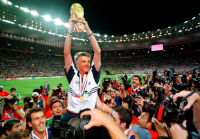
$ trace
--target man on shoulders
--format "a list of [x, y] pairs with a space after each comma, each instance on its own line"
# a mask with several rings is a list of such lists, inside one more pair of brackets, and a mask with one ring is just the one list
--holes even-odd
[[[101, 55], [101, 51], [99, 46], [88, 25], [87, 20], [86, 22], [84, 18], [72, 18], [72, 14], [69, 20], [70, 27], [68, 28], [68, 32], [65, 43], [64, 48], [64, 52], [65, 66], [64, 70], [69, 83], [68, 96], [68, 104], [67, 111], [64, 115], [61, 121], [64, 123], [68, 123], [69, 120], [74, 117], [79, 117], [79, 111], [86, 108], [93, 109], [95, 108], [95, 104], [100, 105], [101, 105], [101, 102], [97, 94], [98, 90], [98, 86], [100, 79], [100, 69]], [[75, 64], [73, 63], [71, 53], [70, 54], [71, 46], [72, 30], [73, 26], [76, 21], [82, 22], [85, 26], [85, 29], [91, 43], [94, 53], [93, 59], [92, 62], [91, 67], [90, 69], [91, 56], [89, 53], [85, 52], [80, 52], [76, 54], [75, 53], [74, 60]], [[78, 71], [75, 67], [75, 65], [78, 69]]]

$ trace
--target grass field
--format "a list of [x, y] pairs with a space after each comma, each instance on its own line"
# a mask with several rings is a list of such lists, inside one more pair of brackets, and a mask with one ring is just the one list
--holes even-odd
[[[3, 90], [5, 90], [9, 92], [10, 94], [10, 88], [15, 87], [16, 89], [16, 93], [19, 93], [21, 97], [20, 106], [24, 107], [23, 106], [23, 98], [27, 96], [31, 96], [31, 93], [32, 95], [34, 89], [40, 89], [38, 88], [42, 85], [44, 86], [46, 80], [50, 84], [50, 88], [54, 88], [55, 87], [60, 83], [62, 83], [62, 88], [63, 86], [64, 90], [68, 91], [68, 82], [66, 78], [46, 78], [44, 79], [34, 79], [18, 80], [14, 80], [0, 81], [0, 86], [3, 86]], [[106, 77], [115, 79], [116, 77], [116, 75], [101, 75], [100, 81], [99, 85], [102, 86], [102, 79]], [[122, 79], [118, 78], [118, 81], [121, 82], [121, 80]], [[119, 75], [118, 77], [120, 77]]]
[[[19, 93], [21, 97], [20, 106], [24, 107], [23, 106], [23, 98], [27, 96], [31, 96], [31, 93], [32, 95], [34, 89], [38, 89], [42, 84], [44, 86], [46, 80], [50, 84], [50, 88], [54, 88], [55, 87], [60, 83], [62, 83], [62, 86], [67, 92], [68, 88], [68, 82], [66, 78], [48, 78], [44, 79], [34, 79], [18, 80], [14, 80], [0, 81], [0, 86], [3, 86], [3, 90], [5, 90], [9, 92], [10, 94], [10, 88], [15, 87], [16, 89], [16, 93]], [[116, 78], [116, 76], [115, 75], [111, 75], [107, 76], [103, 75], [102, 77], [101, 75], [100, 85], [103, 83], [101, 83], [104, 77]]]

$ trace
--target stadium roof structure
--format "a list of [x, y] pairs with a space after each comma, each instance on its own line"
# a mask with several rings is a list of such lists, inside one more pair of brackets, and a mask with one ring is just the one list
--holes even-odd
[[[1, 0], [0, 3], [0, 29], [1, 37], [8, 37], [18, 39], [25, 41], [40, 43], [47, 45], [63, 47], [66, 35], [68, 30], [69, 24], [65, 23], [58, 19], [53, 19], [48, 15], [41, 15], [35, 11], [22, 7], [13, 4], [9, 1], [5, 0]], [[100, 46], [103, 51], [122, 50], [127, 50], [144, 48], [148, 48], [148, 46], [154, 43], [163, 43], [165, 44], [170, 42], [183, 41], [189, 42], [196, 41], [200, 41], [200, 14], [188, 20], [183, 23], [177, 25], [171, 26], [161, 29], [154, 30], [146, 32], [137, 33], [121, 35], [116, 36], [112, 35], [110, 36], [106, 35], [102, 35], [94, 32], [94, 34]], [[86, 32], [77, 33], [73, 31], [72, 44], [72, 48], [76, 50], [80, 50], [82, 49], [87, 50], [91, 49], [90, 42], [86, 33]]]

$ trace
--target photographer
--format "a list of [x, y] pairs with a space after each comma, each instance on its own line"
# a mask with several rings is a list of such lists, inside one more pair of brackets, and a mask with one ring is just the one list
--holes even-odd
[[47, 138], [47, 139], [51, 137], [52, 137], [51, 132], [51, 128], [49, 127], [45, 127], [46, 125], [46, 119], [44, 115], [45, 115], [43, 110], [41, 109], [43, 108], [38, 107], [35, 107], [31, 108], [27, 114], [26, 118], [26, 122], [28, 126], [28, 127], [31, 131], [31, 139], [40, 138]]
[[3, 128], [5, 133], [5, 135], [8, 135], [6, 136], [10, 135], [15, 132], [23, 130], [22, 129], [22, 127], [19, 120], [17, 119], [11, 119], [7, 121], [5, 122], [7, 123], [5, 123]]
[[136, 90], [140, 88], [141, 86], [140, 87], [141, 81], [141, 77], [138, 75], [134, 75], [133, 78], [132, 83], [132, 87], [129, 87], [127, 90], [127, 94], [130, 95], [137, 94]]
[[[93, 109], [95, 108], [95, 103], [98, 107], [98, 105], [102, 105], [97, 95], [98, 85], [98, 84], [100, 80], [101, 50], [96, 39], [93, 35], [85, 18], [72, 18], [74, 13], [72, 11], [71, 15], [71, 19], [70, 17], [69, 22], [70, 28], [69, 26], [68, 31], [64, 47], [64, 53], [65, 65], [64, 72], [65, 70], [66, 77], [69, 83], [68, 96], [68, 105], [67, 110], [68, 110], [63, 117], [62, 120], [63, 123], [68, 123], [69, 120], [74, 117], [79, 117], [79, 111], [86, 108]], [[90, 68], [91, 56], [90, 54], [86, 52], [82, 52], [76, 53], [74, 57], [74, 61], [79, 71], [75, 68], [70, 51], [71, 51], [71, 47], [72, 31], [74, 24], [77, 21], [82, 23], [85, 25], [85, 29], [91, 43], [94, 52], [93, 61], [92, 59], [91, 70]]]
[[66, 106], [67, 93], [66, 92], [62, 87], [62, 85], [60, 82], [57, 87], [60, 88], [60, 91], [58, 95], [57, 94], [57, 99], [61, 101], [63, 104], [63, 106]]
[[37, 107], [43, 108], [44, 110], [45, 106], [45, 102], [44, 99], [40, 98], [39, 97], [39, 93], [37, 92], [33, 92], [32, 97], [34, 101], [33, 104], [34, 105]]
[[24, 118], [25, 115], [22, 107], [20, 106], [15, 106], [15, 101], [12, 97], [12, 99], [5, 99], [5, 104], [3, 108], [3, 114], [1, 120], [5, 120], [4, 121], [15, 118], [19, 120], [19, 121]]
[[11, 95], [9, 96], [13, 96], [13, 97], [16, 101], [15, 105], [18, 106], [19, 106], [19, 101], [21, 101], [21, 97], [19, 93], [15, 93], [16, 91], [16, 89], [15, 88], [11, 88], [10, 91], [11, 91]]
[[122, 101], [124, 96], [121, 92], [118, 91], [118, 88], [109, 86], [107, 89], [107, 91], [109, 91], [111, 95], [111, 98], [115, 100], [115, 108], [119, 106], [121, 106]]

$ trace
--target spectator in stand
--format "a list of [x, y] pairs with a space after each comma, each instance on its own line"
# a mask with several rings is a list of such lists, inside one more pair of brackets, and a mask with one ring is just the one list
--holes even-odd
[[21, 97], [19, 93], [15, 93], [16, 91], [16, 89], [15, 88], [11, 88], [10, 91], [11, 91], [11, 95], [9, 96], [14, 96], [12, 97], [16, 100], [15, 105], [18, 106], [19, 106], [19, 101], [21, 101]]
[[23, 130], [22, 129], [22, 127], [19, 120], [17, 119], [9, 119], [9, 120], [5, 122], [7, 123], [5, 123], [3, 128], [5, 133], [7, 136], [10, 135], [15, 132]]

